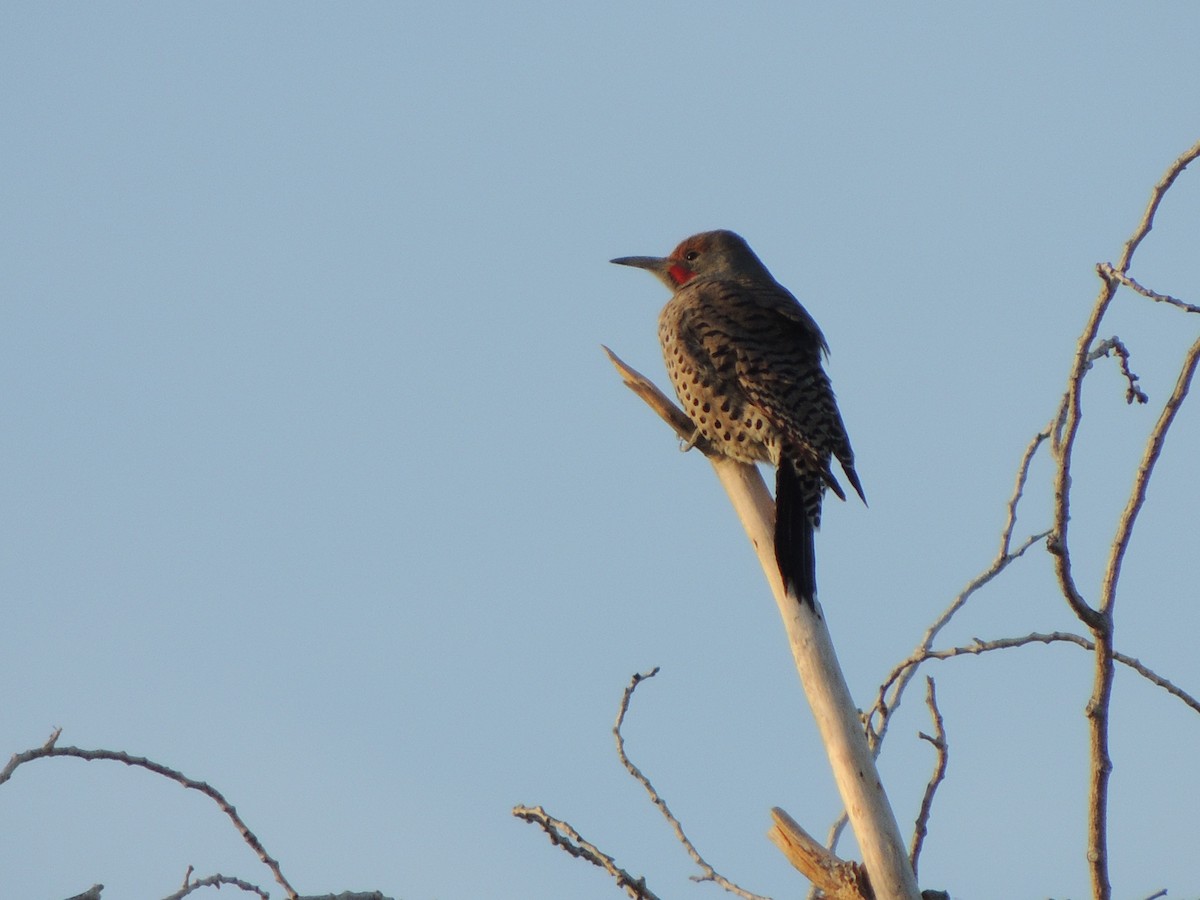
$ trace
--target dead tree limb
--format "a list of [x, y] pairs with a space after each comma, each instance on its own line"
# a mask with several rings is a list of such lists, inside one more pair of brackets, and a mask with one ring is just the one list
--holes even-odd
[[[883, 787], [857, 710], [844, 679], [819, 604], [801, 604], [785, 592], [773, 552], [773, 500], [756, 467], [722, 457], [708, 456], [740, 519], [757, 554], [785, 626], [801, 682], [814, 715], [837, 783], [876, 895], [882, 900], [917, 900], [919, 893], [904, 844]], [[647, 379], [604, 348], [627, 385], [673, 427], [682, 440], [690, 439], [694, 430], [685, 414]]]
[[[1185, 357], [1175, 387], [1148, 439], [1127, 504], [1118, 522], [1110, 556], [1103, 573], [1099, 601], [1090, 605], [1079, 589], [1074, 576], [1068, 536], [1073, 451], [1082, 415], [1081, 399], [1084, 379], [1097, 352], [1107, 352], [1104, 342], [1096, 343], [1099, 327], [1121, 287], [1129, 283], [1128, 272], [1137, 249], [1149, 233], [1162, 200], [1175, 180], [1200, 154], [1200, 141], [1175, 160], [1151, 192], [1151, 197], [1117, 264], [1099, 264], [1096, 269], [1102, 285], [1079, 340], [1054, 430], [1052, 448], [1057, 463], [1054, 481], [1054, 522], [1048, 546], [1055, 558], [1055, 569], [1063, 596], [1074, 613], [1091, 630], [1095, 646], [1093, 688], [1086, 707], [1090, 743], [1089, 810], [1087, 834], [1087, 856], [1095, 900], [1110, 900], [1112, 893], [1108, 862], [1107, 829], [1108, 792], [1112, 766], [1109, 750], [1109, 715], [1114, 674], [1113, 614], [1122, 562], [1151, 477], [1176, 414], [1187, 395], [1200, 357], [1200, 340], [1193, 344]], [[1137, 293], [1162, 303], [1167, 296], [1129, 285]], [[1131, 382], [1126, 353], [1122, 354], [1122, 369]], [[1188, 304], [1174, 303], [1189, 312]]]
[[774, 823], [767, 835], [784, 854], [792, 865], [806, 877], [825, 900], [861, 900], [874, 897], [865, 869], [856, 862], [842, 860], [811, 836], [783, 810], [777, 807], [771, 811]]
[[229, 886], [237, 888], [243, 892], [256, 894], [264, 900], [269, 900], [269, 893], [258, 886], [239, 878], [217, 874], [197, 879], [191, 878], [191, 871], [190, 866], [184, 885], [177, 891], [164, 897], [163, 900], [182, 900], [190, 894], [206, 887], [215, 887], [219, 890], [223, 886]]
[[[918, 651], [895, 667], [879, 688], [879, 697], [883, 698], [893, 684], [906, 674], [913, 672], [927, 660], [945, 660], [966, 655], [981, 655], [988, 652], [1028, 646], [1034, 644], [1069, 643], [1090, 652], [1095, 652], [1095, 642], [1077, 634], [1057, 631], [1048, 633], [1032, 633], [1024, 636], [984, 640], [976, 638], [969, 644], [935, 650], [931, 649]], [[1163, 689], [1196, 712], [1200, 714], [1200, 700], [1141, 662], [1136, 658], [1120, 652], [1113, 652], [1114, 660], [1131, 669], [1153, 684]], [[875, 711], [883, 699], [877, 699]]]
[[586, 840], [570, 825], [549, 815], [541, 806], [534, 807], [516, 806], [512, 811], [514, 816], [542, 828], [554, 845], [558, 846], [573, 857], [583, 859], [608, 872], [632, 900], [659, 900], [658, 896], [646, 886], [644, 878], [636, 878], [615, 863], [614, 859]]
[[682, 825], [647, 776], [632, 761], [627, 754], [622, 729], [633, 694], [641, 682], [654, 677], [660, 670], [656, 667], [646, 673], [635, 673], [625, 690], [613, 728], [619, 760], [632, 777], [639, 782], [654, 804], [670, 825], [677, 838], [702, 872], [700, 876], [693, 876], [692, 880], [700, 882], [709, 881], [746, 900], [769, 900], [759, 895], [749, 892], [726, 878], [718, 872], [707, 862], [684, 832]]
[[174, 781], [189, 789], [194, 790], [208, 797], [228, 816], [244, 840], [267, 867], [291, 900], [297, 900], [298, 896], [283, 874], [279, 864], [266, 850], [261, 842], [240, 817], [236, 810], [220, 792], [206, 783], [189, 778], [178, 771], [143, 757], [136, 757], [122, 751], [113, 751], [101, 749], [87, 750], [76, 747], [59, 747], [55, 745], [62, 729], [56, 729], [41, 747], [15, 754], [0, 773], [0, 785], [8, 781], [19, 766], [37, 759], [56, 757], [72, 757], [89, 761], [106, 760], [119, 762], [132, 767], [145, 769]]
[[916, 821], [910, 857], [914, 872], [918, 871], [919, 858], [928, 829], [928, 824], [932, 811], [933, 802], [937, 789], [945, 778], [948, 762], [949, 749], [942, 715], [937, 703], [935, 683], [931, 677], [926, 677], [927, 689], [926, 700], [934, 726], [934, 735], [930, 735], [920, 732], [919, 737], [932, 745], [936, 752], [934, 771], [927, 785]]

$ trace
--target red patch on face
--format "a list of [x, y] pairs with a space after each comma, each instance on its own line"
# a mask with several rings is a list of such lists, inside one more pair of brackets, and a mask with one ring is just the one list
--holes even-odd
[[668, 271], [672, 279], [679, 285], [683, 285], [694, 277], [696, 273], [677, 263], [673, 263], [669, 268]]

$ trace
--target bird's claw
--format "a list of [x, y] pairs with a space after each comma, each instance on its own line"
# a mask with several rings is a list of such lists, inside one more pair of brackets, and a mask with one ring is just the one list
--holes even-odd
[[681, 443], [680, 452], [687, 452], [695, 447], [701, 436], [701, 430], [697, 427], [686, 441]]

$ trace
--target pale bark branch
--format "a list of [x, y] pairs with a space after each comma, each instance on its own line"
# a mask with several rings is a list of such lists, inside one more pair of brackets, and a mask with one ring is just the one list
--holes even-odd
[[[1049, 633], [1033, 633], [1024, 636], [986, 640], [976, 639], [970, 644], [937, 650], [928, 649], [919, 651], [896, 666], [880, 688], [880, 694], [885, 693], [889, 686], [900, 678], [903, 673], [913, 671], [927, 660], [945, 660], [966, 655], [979, 655], [993, 651], [1023, 647], [1035, 644], [1070, 643], [1092, 653], [1095, 649], [1095, 643], [1087, 638], [1068, 632], [1053, 632]], [[1143, 664], [1139, 659], [1115, 651], [1113, 655], [1114, 660], [1130, 668], [1147, 680], [1178, 699], [1196, 712], [1200, 714], [1200, 700]]]
[[1164, 196], [1177, 178], [1187, 167], [1192, 162], [1200, 157], [1200, 141], [1198, 141], [1171, 164], [1162, 178], [1152, 189], [1150, 200], [1137, 227], [1125, 245], [1122, 256], [1116, 268], [1121, 272], [1127, 272], [1131, 264], [1134, 253], [1142, 241], [1152, 229], [1155, 216]]
[[[1012, 544], [1020, 502], [1023, 497], [1031, 464], [1038, 450], [1052, 434], [1052, 426], [1034, 435], [1026, 448], [1017, 469], [1014, 486], [1007, 505], [1007, 513], [997, 553], [987, 568], [969, 582], [950, 604], [927, 629], [910, 659], [928, 651], [939, 633], [970, 599], [975, 593], [994, 579], [1012, 563], [1023, 556], [1030, 547], [1047, 537], [1048, 531], [1030, 535], [1014, 550]], [[915, 670], [897, 666], [900, 676], [888, 679], [872, 707], [864, 717], [869, 738], [877, 757], [891, 717], [899, 707], [902, 697]], [[840, 832], [842, 823], [840, 819], [831, 829], [830, 838], [831, 844]], [[889, 687], [891, 691], [890, 697], [886, 692]]]
[[[1019, 503], [1023, 497], [1032, 461], [1040, 447], [1051, 435], [1051, 430], [1048, 428], [1034, 435], [1023, 454], [1018, 468], [1013, 491], [1007, 506], [1007, 518], [1002, 532], [1000, 545], [996, 559], [1001, 560], [1012, 555], [1011, 550], [1011, 543], [1017, 519]], [[1026, 547], [1033, 541], [1027, 542]]]
[[198, 879], [191, 879], [191, 867], [189, 867], [188, 874], [185, 878], [184, 885], [181, 889], [163, 898], [163, 900], [179, 900], [198, 890], [207, 887], [215, 887], [219, 890], [223, 886], [235, 887], [244, 892], [256, 894], [265, 900], [269, 900], [269, 893], [260, 887], [244, 880], [238, 878], [216, 874]]
[[882, 741], [886, 734], [890, 720], [899, 707], [902, 696], [915, 671], [905, 664], [910, 660], [929, 658], [924, 655], [928, 653], [936, 636], [976, 592], [994, 579], [1012, 563], [1023, 556], [1030, 547], [1047, 537], [1047, 532], [1029, 536], [1014, 550], [996, 557], [987, 569], [973, 579], [929, 628], [914, 653], [894, 670], [895, 675], [886, 679], [872, 707], [865, 716], [872, 745], [877, 756]]
[[1174, 388], [1148, 438], [1145, 450], [1136, 472], [1133, 487], [1117, 528], [1101, 591], [1101, 611], [1110, 613], [1115, 602], [1117, 584], [1125, 554], [1139, 513], [1145, 501], [1147, 489], [1155, 467], [1162, 453], [1166, 437], [1182, 404], [1187, 396], [1200, 358], [1200, 340], [1196, 340], [1186, 355]]
[[[1013, 551], [1013, 533], [1016, 527], [1016, 517], [1037, 451], [1050, 436], [1051, 427], [1032, 436], [1016, 469], [1016, 477], [1012, 495], [1008, 498], [1007, 514], [1000, 537], [1000, 546], [988, 567], [970, 581], [925, 631], [913, 654], [920, 654], [934, 645], [934, 640], [973, 595], [1025, 554], [1028, 549], [1047, 536], [1048, 532], [1030, 535]], [[887, 734], [889, 720], [900, 706], [900, 701], [914, 672], [902, 672], [900, 680], [895, 680], [890, 697], [881, 691], [874, 705], [864, 717], [872, 748], [877, 756], [883, 739]], [[830, 839], [840, 832], [840, 825], [835, 823]]]
[[842, 860], [811, 836], [783, 810], [777, 807], [771, 810], [774, 824], [768, 832], [768, 836], [797, 870], [809, 880], [824, 900], [862, 900], [873, 897], [866, 871], [856, 862]]
[[1054, 558], [1056, 571], [1064, 597], [1077, 617], [1093, 630], [1103, 626], [1100, 614], [1087, 603], [1080, 592], [1073, 575], [1068, 539], [1068, 525], [1070, 518], [1071, 465], [1074, 446], [1082, 414], [1081, 395], [1083, 379], [1091, 364], [1090, 352], [1103, 316], [1115, 295], [1117, 282], [1106, 280], [1076, 346], [1075, 358], [1068, 380], [1068, 387], [1060, 408], [1057, 426], [1053, 433], [1052, 447], [1058, 463], [1054, 480], [1054, 523], [1047, 543]]
[[703, 873], [699, 876], [694, 876], [693, 880], [714, 882], [726, 890], [748, 900], [768, 900], [758, 895], [747, 891], [722, 876], [704, 859], [684, 832], [681, 824], [651, 782], [630, 759], [626, 752], [622, 728], [634, 691], [641, 682], [656, 675], [660, 669], [656, 667], [646, 673], [632, 676], [630, 683], [625, 689], [613, 729], [619, 759], [630, 775], [642, 785], [652, 802], [669, 823], [677, 838]]
[[683, 411], [649, 379], [622, 361], [609, 347], [601, 345], [605, 352], [622, 377], [624, 384], [636, 394], [674, 430], [680, 439], [691, 443], [694, 448], [708, 456], [710, 447], [707, 440], [701, 435], [696, 435], [695, 426]]
[[1119, 337], [1115, 336], [1099, 342], [1089, 355], [1090, 359], [1094, 360], [1103, 356], [1116, 355], [1122, 375], [1127, 382], [1126, 397], [1127, 404], [1139, 403], [1144, 404], [1149, 403], [1149, 396], [1140, 388], [1138, 376], [1131, 371], [1129, 363], [1129, 350]]
[[[1127, 385], [1126, 402], [1149, 402], [1130, 366], [1128, 348], [1116, 337], [1097, 341], [1098, 330], [1121, 285], [1149, 299], [1190, 312], [1200, 312], [1200, 307], [1148, 289], [1127, 274], [1136, 250], [1151, 229], [1163, 197], [1182, 171], [1200, 155], [1199, 141], [1173, 163], [1154, 188], [1140, 222], [1125, 245], [1118, 265], [1103, 263], [1097, 266], [1102, 286], [1077, 344], [1065, 394], [1049, 429], [1036, 435], [1022, 459], [998, 555], [991, 566], [968, 586], [930, 628], [912, 656], [895, 668], [881, 687], [876, 701], [866, 718], [876, 752], [907, 684], [923, 660], [1023, 645], [1035, 641], [1068, 640], [1093, 651], [1095, 663], [1093, 692], [1087, 708], [1091, 748], [1091, 792], [1088, 833], [1088, 854], [1095, 897], [1105, 900], [1112, 894], [1107, 871], [1106, 821], [1107, 789], [1111, 763], [1108, 753], [1108, 710], [1115, 662], [1127, 665], [1197, 710], [1195, 698], [1132, 659], [1116, 653], [1112, 645], [1112, 612], [1121, 565], [1155, 465], [1172, 422], [1188, 392], [1200, 355], [1200, 340], [1193, 345], [1183, 363], [1176, 386], [1148, 440], [1128, 502], [1119, 522], [1098, 600], [1094, 607], [1083, 597], [1074, 576], [1068, 539], [1072, 457], [1082, 415], [1081, 395], [1084, 377], [1098, 358], [1115, 354]], [[1094, 635], [1094, 642], [1075, 635], [1041, 636], [977, 643], [970, 647], [932, 652], [933, 638], [977, 589], [988, 582], [1042, 535], [1032, 537], [1014, 554], [1010, 550], [1017, 509], [1033, 455], [1048, 436], [1055, 461], [1053, 526], [1048, 533], [1047, 547], [1054, 556], [1056, 574], [1067, 605]]]
[[1174, 306], [1188, 313], [1200, 313], [1200, 306], [1190, 303], [1169, 295], [1158, 293], [1144, 286], [1131, 276], [1124, 272], [1119, 272], [1109, 263], [1101, 263], [1100, 268], [1102, 275], [1113, 278], [1140, 295], [1156, 302]]
[[[1091, 751], [1087, 855], [1095, 900], [1110, 900], [1112, 889], [1108, 868], [1107, 829], [1108, 790], [1112, 764], [1109, 749], [1109, 715], [1114, 674], [1113, 611], [1121, 565], [1156, 462], [1161, 453], [1166, 434], [1190, 386], [1200, 352], [1200, 340], [1189, 350], [1173, 392], [1149, 437], [1130, 497], [1119, 521], [1109, 560], [1104, 571], [1099, 603], [1094, 607], [1087, 603], [1079, 591], [1073, 575], [1068, 540], [1072, 453], [1082, 414], [1081, 397], [1083, 380], [1094, 354], [1106, 351], [1103, 344], [1093, 348], [1098, 328], [1120, 286], [1129, 283], [1128, 273], [1135, 251], [1153, 227], [1154, 218], [1167, 191], [1188, 165], [1200, 156], [1200, 140], [1174, 162], [1153, 189], [1142, 218], [1126, 243], [1118, 265], [1098, 264], [1101, 289], [1080, 339], [1057, 421], [1053, 444], [1058, 465], [1055, 472], [1054, 526], [1050, 544], [1062, 593], [1072, 610], [1094, 635], [1094, 686], [1086, 708]], [[1126, 352], [1122, 358], [1123, 369], [1133, 388]], [[1150, 299], [1160, 300], [1167, 295], [1156, 295]]]
[[[785, 591], [773, 551], [774, 504], [757, 468], [722, 457], [708, 456], [756, 551], [787, 631], [797, 669], [824, 744], [840, 792], [879, 900], [916, 900], [919, 894], [896, 821], [882, 786], [858, 711], [845, 683], [819, 604], [801, 604]], [[691, 438], [690, 420], [643, 377], [605, 348], [626, 383], [685, 439]]]
[[56, 757], [73, 757], [88, 761], [105, 760], [119, 762], [131, 767], [142, 768], [167, 778], [209, 797], [228, 816], [243, 839], [267, 867], [291, 900], [296, 900], [298, 895], [285, 878], [277, 861], [267, 853], [261, 842], [243, 821], [234, 808], [219, 791], [204, 782], [194, 780], [173, 769], [143, 757], [136, 757], [120, 751], [98, 750], [87, 750], [75, 747], [57, 747], [56, 743], [62, 729], [56, 729], [42, 747], [14, 754], [4, 769], [0, 771], [0, 786], [8, 780], [19, 766], [37, 759]]
[[[1027, 446], [1019, 463], [1012, 493], [1006, 507], [1007, 513], [997, 553], [987, 568], [971, 580], [929, 627], [909, 659], [924, 659], [936, 637], [977, 591], [993, 580], [1011, 564], [1025, 554], [1030, 547], [1046, 538], [1048, 531], [1030, 535], [1013, 551], [1012, 542], [1020, 502], [1023, 497], [1033, 459], [1044, 442], [1050, 438], [1053, 430], [1052, 426], [1034, 435]], [[863, 719], [873, 753], [878, 757], [892, 717], [898, 709], [908, 685], [916, 673], [916, 666], [902, 664], [896, 667], [881, 687], [875, 702]], [[834, 848], [847, 821], [844, 812], [829, 828], [828, 845]]]
[[[1101, 263], [1096, 268], [1102, 284], [1078, 339], [1063, 398], [1048, 428], [1034, 437], [1021, 460], [997, 556], [986, 570], [970, 582], [928, 630], [915, 652], [892, 671], [864, 720], [873, 752], [877, 754], [891, 717], [918, 666], [925, 660], [1040, 643], [1067, 642], [1091, 651], [1094, 659], [1094, 683], [1087, 710], [1091, 748], [1088, 854], [1094, 899], [1110, 900], [1106, 830], [1107, 798], [1111, 762], [1108, 751], [1108, 718], [1115, 664], [1126, 665], [1200, 713], [1200, 701], [1134, 659], [1116, 652], [1113, 646], [1113, 611], [1121, 568], [1152, 476], [1170, 428], [1189, 391], [1200, 359], [1200, 339], [1187, 352], [1173, 391], [1150, 434], [1125, 508], [1119, 520], [1097, 598], [1091, 602], [1082, 594], [1074, 573], [1069, 538], [1073, 456], [1083, 414], [1083, 380], [1098, 358], [1115, 355], [1126, 384], [1126, 402], [1146, 403], [1149, 399], [1131, 369], [1129, 350], [1118, 337], [1098, 340], [1099, 329], [1121, 286], [1151, 300], [1190, 313], [1200, 312], [1200, 306], [1148, 289], [1128, 274], [1135, 251], [1150, 232], [1163, 197], [1184, 169], [1200, 156], [1199, 141], [1174, 162], [1151, 191], [1151, 197], [1117, 264]], [[970, 646], [933, 651], [933, 639], [973, 595], [1042, 538], [1053, 557], [1056, 577], [1068, 606], [1092, 634], [1093, 640], [1065, 633], [976, 642]], [[710, 458], [734, 500], [766, 571], [791, 638], [794, 632], [793, 614], [782, 599], [770, 554], [770, 497], [757, 474], [735, 473], [728, 461]], [[1031, 535], [1014, 549], [1012, 537], [1032, 458], [1046, 440], [1054, 457], [1052, 527], [1044, 533]], [[690, 438], [693, 430], [689, 419], [655, 388], [612, 357], [630, 385], [673, 426], [682, 439]], [[823, 629], [818, 606], [815, 617]], [[809, 679], [801, 671], [807, 692]]]
[[945, 778], [948, 762], [949, 748], [942, 715], [937, 703], [935, 683], [931, 677], [926, 677], [927, 688], [926, 701], [934, 726], [934, 736], [919, 732], [919, 737], [928, 742], [935, 748], [936, 756], [934, 771], [926, 787], [916, 821], [910, 858], [914, 873], [918, 871], [919, 858], [928, 829], [928, 823], [937, 789]]
[[570, 825], [549, 815], [541, 806], [533, 807], [517, 806], [511, 811], [514, 816], [527, 822], [540, 826], [554, 845], [559, 847], [573, 857], [586, 860], [609, 873], [632, 900], [659, 900], [658, 896], [646, 886], [644, 878], [636, 878], [615, 863], [614, 859], [586, 840]]

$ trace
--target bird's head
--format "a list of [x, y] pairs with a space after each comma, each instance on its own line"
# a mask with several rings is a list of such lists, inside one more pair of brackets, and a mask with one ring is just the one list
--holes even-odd
[[674, 292], [697, 278], [705, 277], [722, 278], [750, 278], [771, 279], [770, 274], [743, 238], [730, 230], [716, 230], [693, 235], [682, 242], [666, 257], [624, 257], [613, 259], [612, 263], [646, 269], [656, 276]]

